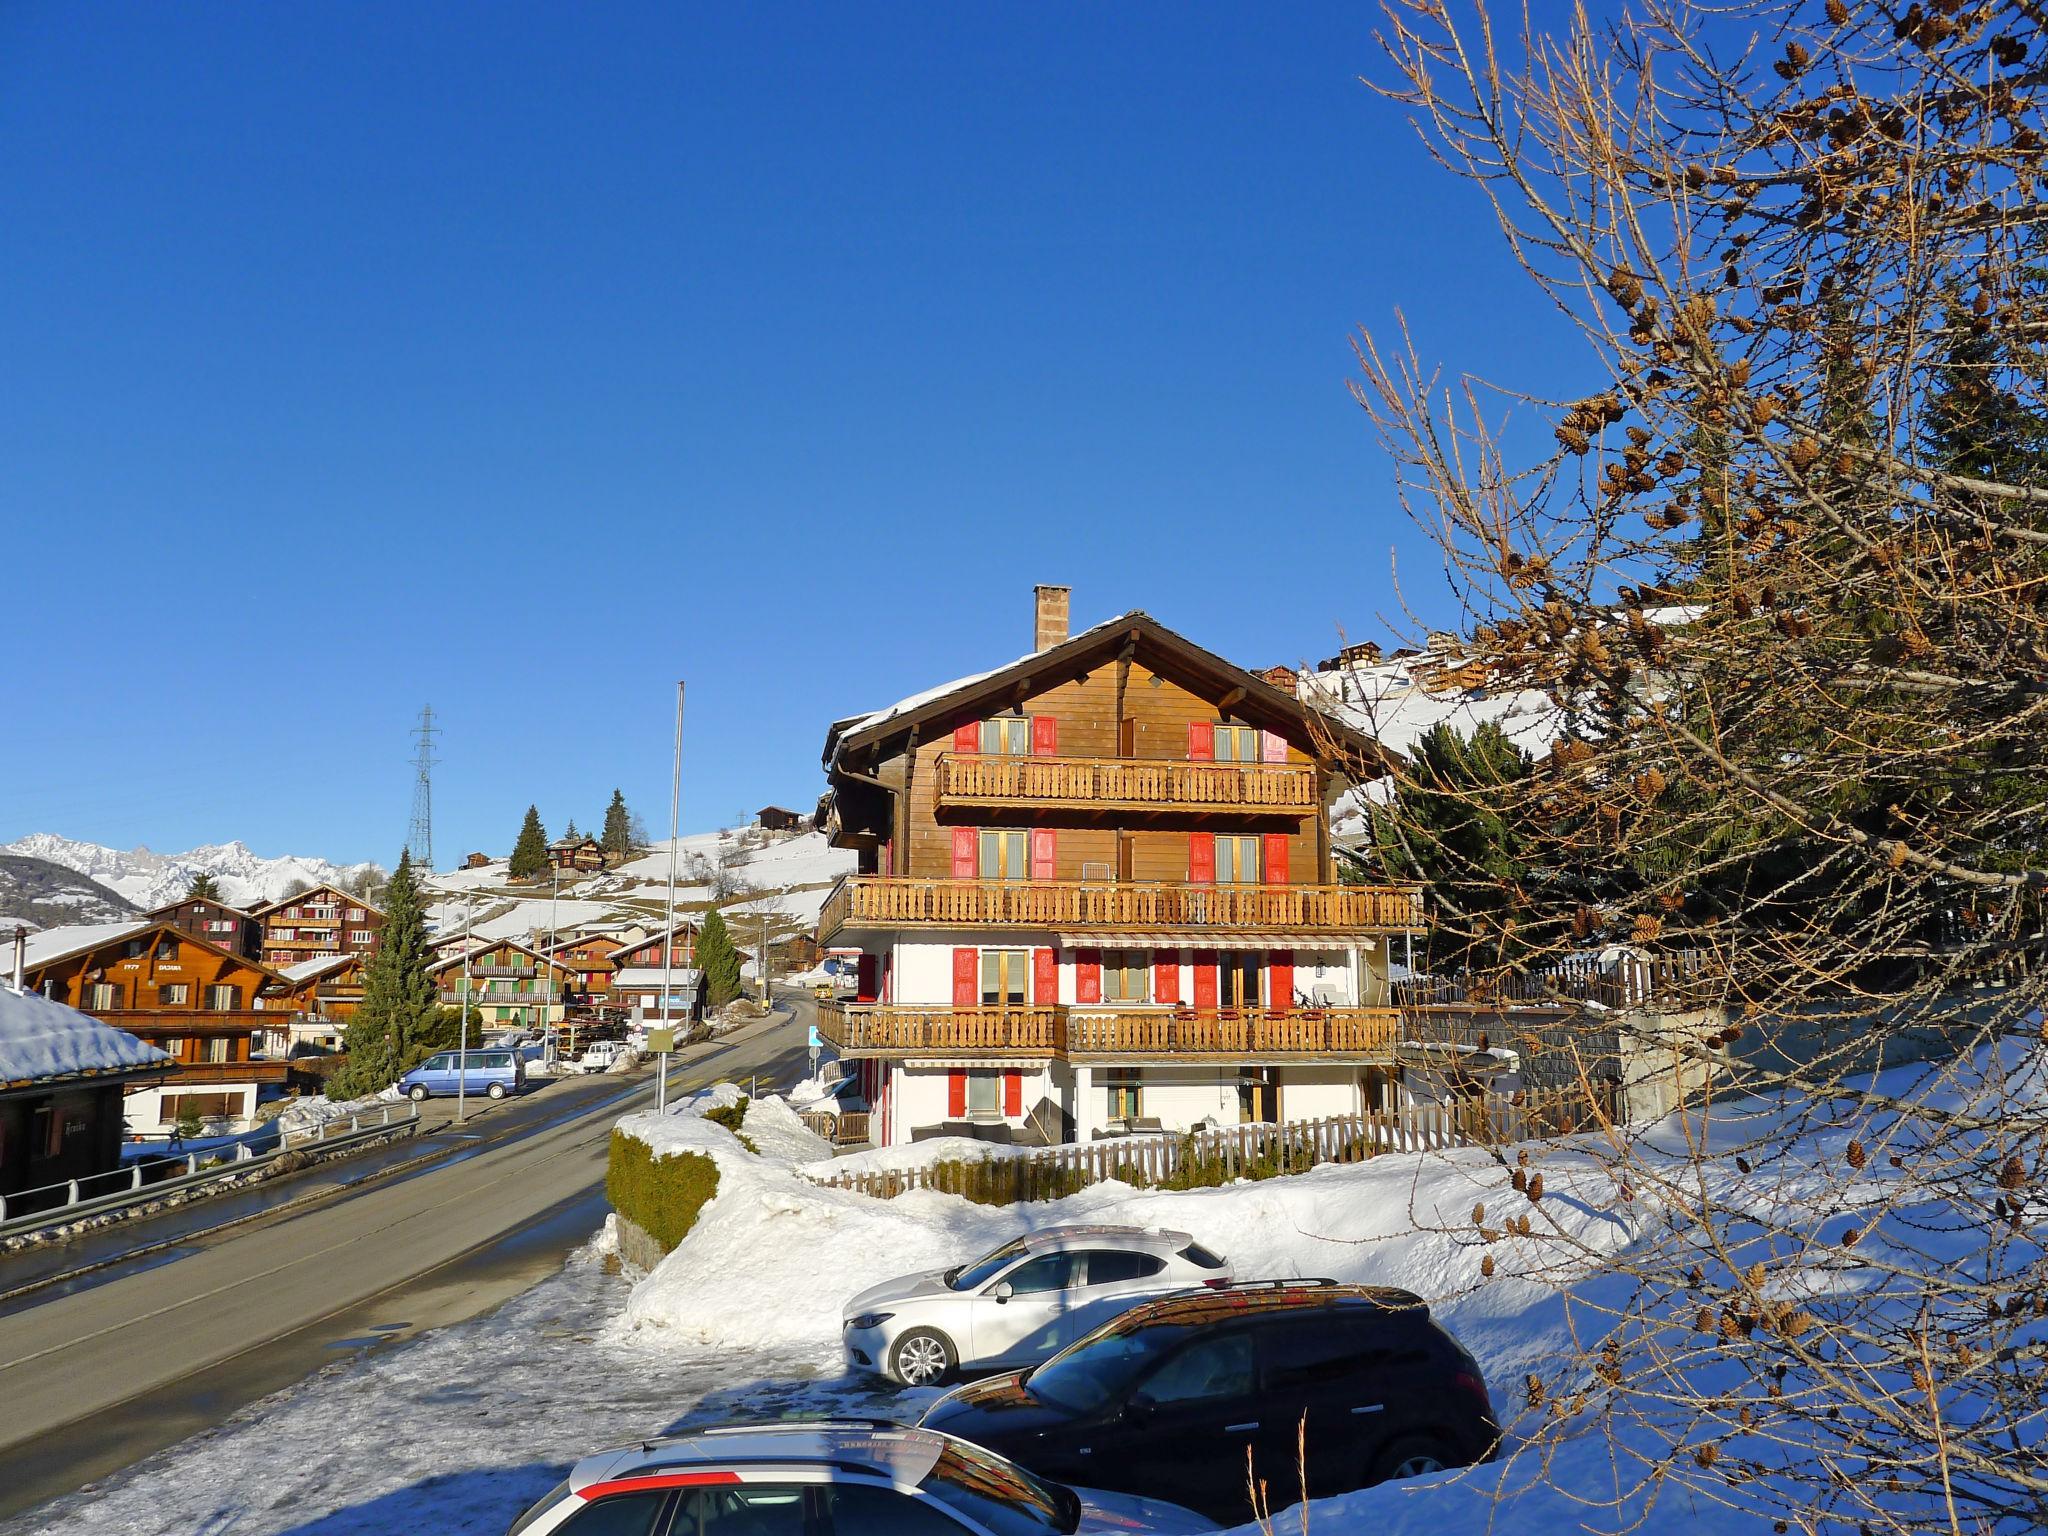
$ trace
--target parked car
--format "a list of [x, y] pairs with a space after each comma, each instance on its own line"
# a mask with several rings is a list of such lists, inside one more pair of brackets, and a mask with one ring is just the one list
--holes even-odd
[[622, 1044], [612, 1041], [599, 1041], [590, 1045], [576, 1060], [575, 1070], [581, 1074], [601, 1073], [609, 1071], [626, 1049]]
[[957, 1388], [930, 1406], [919, 1422], [1011, 1457], [1045, 1479], [1081, 1478], [1138, 1495], [1171, 1489], [1176, 1500], [1231, 1525], [1251, 1519], [1246, 1466], [1267, 1483], [1274, 1509], [1295, 1501], [1302, 1483], [1297, 1437], [1305, 1421], [1306, 1485], [1312, 1498], [1491, 1458], [1500, 1434], [1479, 1366], [1413, 1294], [1402, 1290], [1318, 1281], [1264, 1281], [1160, 1299], [1132, 1309], [1037, 1367]]
[[433, 1055], [398, 1080], [398, 1087], [417, 1103], [435, 1095], [456, 1095], [459, 1083], [463, 1093], [501, 1099], [520, 1090], [525, 1082], [524, 1063], [519, 1051], [507, 1049], [470, 1050], [467, 1054], [454, 1050]]
[[511, 1527], [510, 1536], [786, 1536], [1043, 1536], [1201, 1532], [1216, 1528], [1201, 1516], [1175, 1505], [1047, 1483], [984, 1449], [931, 1431], [879, 1421], [763, 1424], [710, 1429], [587, 1457]]
[[844, 1346], [848, 1365], [914, 1386], [935, 1385], [957, 1370], [1007, 1369], [1042, 1361], [1107, 1320], [1147, 1299], [1192, 1286], [1228, 1284], [1229, 1264], [1184, 1233], [1101, 1225], [1052, 1227], [1007, 1242], [969, 1265], [901, 1277], [859, 1293], [844, 1307]]

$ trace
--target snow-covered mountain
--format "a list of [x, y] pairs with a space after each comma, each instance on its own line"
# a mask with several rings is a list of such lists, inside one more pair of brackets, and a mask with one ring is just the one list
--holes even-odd
[[0, 933], [18, 925], [37, 930], [68, 925], [114, 923], [133, 916], [135, 908], [113, 891], [70, 868], [48, 860], [0, 852]]
[[350, 879], [375, 866], [366, 863], [343, 866], [313, 856], [260, 857], [239, 841], [199, 847], [177, 854], [159, 854], [143, 846], [126, 852], [49, 833], [36, 833], [0, 847], [0, 852], [42, 859], [83, 874], [146, 912], [183, 896], [194, 875], [204, 871], [217, 876], [223, 900], [245, 909], [281, 898], [296, 881], [311, 885]]

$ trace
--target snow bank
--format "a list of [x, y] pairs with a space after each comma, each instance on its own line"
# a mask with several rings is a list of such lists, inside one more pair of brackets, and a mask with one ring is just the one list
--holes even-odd
[[152, 1066], [170, 1059], [163, 1051], [85, 1013], [32, 992], [18, 993], [0, 986], [0, 1084], [63, 1078]]

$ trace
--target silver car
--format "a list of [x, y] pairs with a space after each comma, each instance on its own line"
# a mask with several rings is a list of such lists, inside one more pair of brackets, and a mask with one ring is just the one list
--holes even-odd
[[1036, 1364], [1141, 1301], [1196, 1286], [1224, 1286], [1233, 1280], [1228, 1263], [1184, 1233], [1123, 1226], [1075, 1225], [1049, 1228], [1014, 1239], [966, 1266], [902, 1277], [865, 1290], [847, 1302], [843, 1325], [846, 1360], [855, 1371], [873, 1371], [910, 1386], [936, 1385], [957, 1370], [1010, 1370]]

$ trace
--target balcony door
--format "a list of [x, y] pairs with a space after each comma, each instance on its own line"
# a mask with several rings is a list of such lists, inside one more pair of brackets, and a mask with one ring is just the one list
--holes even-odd
[[999, 717], [981, 722], [979, 743], [981, 752], [985, 755], [1026, 756], [1031, 754], [1031, 720], [1026, 717]]
[[981, 977], [980, 1000], [983, 1007], [1022, 1007], [1026, 1005], [1029, 982], [1030, 956], [1028, 950], [982, 950], [980, 964]]
[[1214, 729], [1214, 761], [1255, 764], [1261, 761], [1262, 750], [1260, 730], [1247, 726], [1217, 725]]
[[1257, 1009], [1261, 1003], [1260, 961], [1254, 954], [1225, 952], [1219, 956], [1217, 967], [1217, 1007], [1221, 1009]]
[[1241, 836], [1219, 835], [1215, 837], [1215, 881], [1219, 884], [1258, 884], [1261, 877], [1259, 836]]
[[979, 877], [985, 881], [1022, 881], [1029, 879], [1028, 834], [1022, 830], [982, 830], [979, 835]]

